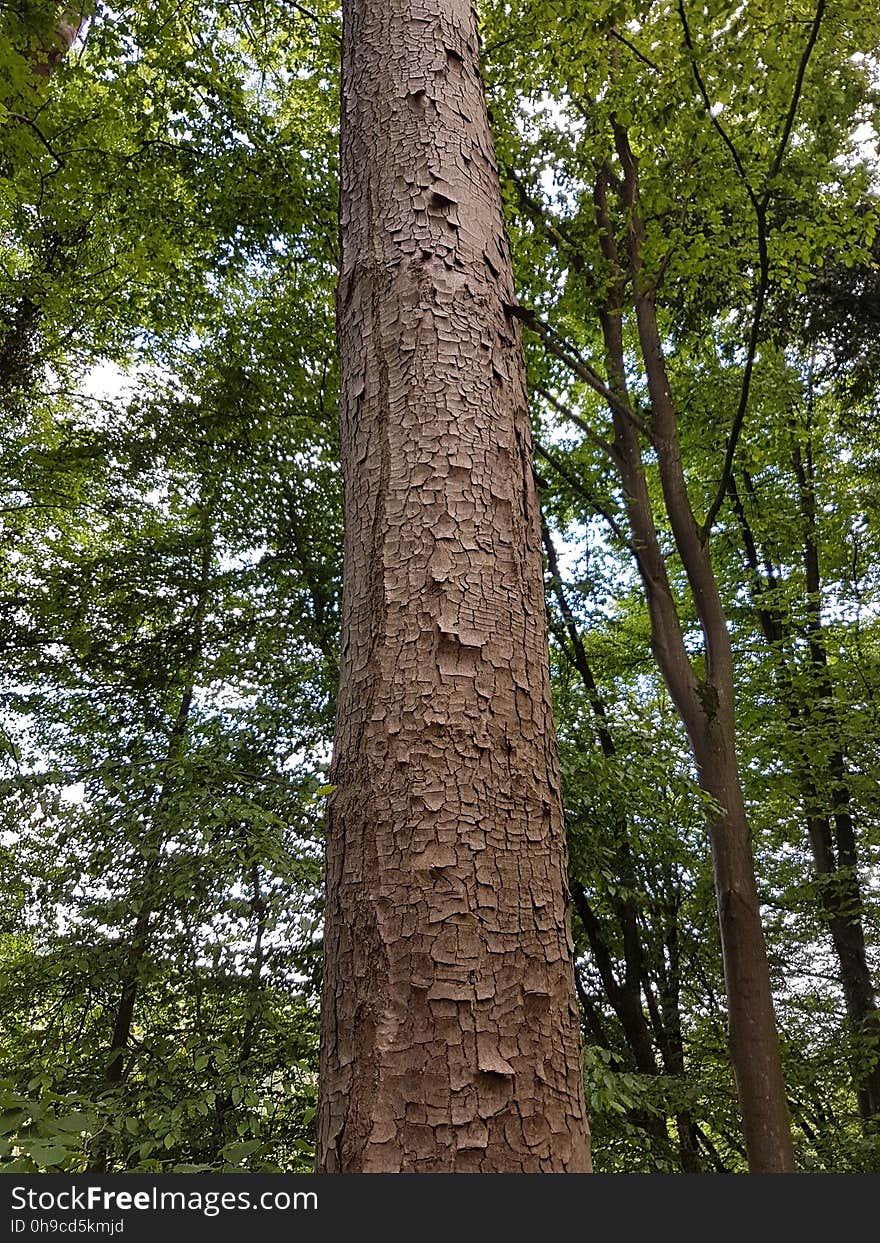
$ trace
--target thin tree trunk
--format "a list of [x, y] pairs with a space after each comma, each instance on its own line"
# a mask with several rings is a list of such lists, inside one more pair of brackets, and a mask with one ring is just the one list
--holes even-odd
[[697, 765], [701, 787], [710, 795], [717, 810], [708, 819], [728, 1007], [729, 1042], [751, 1172], [790, 1172], [795, 1166], [781, 1065], [767, 956], [760, 916], [750, 830], [746, 819], [735, 744], [733, 663], [729, 635], [708, 548], [693, 515], [682, 464], [677, 425], [651, 290], [645, 285], [641, 259], [643, 232], [638, 193], [638, 167], [624, 128], [615, 125], [615, 140], [624, 175], [620, 194], [628, 223], [627, 262], [640, 348], [651, 399], [651, 433], [658, 460], [664, 505], [705, 639], [706, 675], [698, 679], [684, 643], [682, 626], [657, 535], [636, 426], [624, 411], [629, 407], [622, 332], [625, 279], [607, 207], [608, 169], [599, 174], [594, 196], [602, 249], [614, 277], [601, 316], [610, 388], [616, 400], [611, 409], [615, 433], [614, 450], [627, 503], [651, 623], [652, 645], [661, 673], [687, 731]]
[[[138, 911], [121, 976], [119, 1000], [115, 1011], [109, 1059], [105, 1069], [106, 1085], [116, 1085], [123, 1079], [125, 1054], [128, 1048], [143, 963], [148, 951], [150, 922], [155, 909], [156, 889], [161, 863], [161, 853], [165, 832], [163, 815], [170, 790], [170, 778], [163, 785], [158, 797], [150, 832], [142, 847], [142, 854], [146, 861], [142, 875], [138, 879], [139, 898]], [[185, 746], [194, 687], [191, 683], [185, 687], [178, 712], [170, 735], [167, 762], [170, 767], [181, 759]]]
[[538, 518], [520, 336], [503, 311], [514, 298], [510, 258], [479, 70], [475, 19], [469, 0], [347, 0], [343, 7], [341, 258], [338, 313], [342, 376], [341, 433], [346, 525], [341, 674], [327, 843], [327, 883], [317, 1168], [322, 1171], [574, 1172], [590, 1168], [579, 1032], [565, 896], [567, 862], [551, 709]]
[[[808, 651], [813, 684], [809, 699], [800, 698], [780, 644], [792, 635], [787, 610], [779, 605], [780, 581], [765, 553], [763, 575], [757, 542], [736, 479], [732, 479], [731, 498], [741, 532], [751, 579], [753, 605], [765, 640], [773, 653], [777, 687], [796, 745], [794, 767], [804, 805], [807, 835], [819, 884], [818, 900], [837, 958], [848, 1022], [857, 1042], [868, 1055], [857, 1056], [852, 1071], [862, 1125], [867, 1128], [880, 1113], [880, 1016], [867, 955], [850, 784], [842, 749], [833, 742], [827, 764], [822, 762], [823, 747], [814, 745], [817, 732], [833, 739], [840, 736], [821, 614], [821, 588], [812, 458], [796, 447], [793, 456], [803, 531], [803, 554], [808, 606]], [[746, 472], [743, 493], [757, 506], [754, 485]]]
[[832, 927], [853, 1034], [862, 1047], [861, 1058], [865, 1064], [856, 1071], [858, 1101], [863, 1122], [868, 1124], [880, 1114], [880, 1016], [867, 959], [852, 803], [842, 747], [833, 686], [830, 675], [821, 612], [821, 584], [812, 447], [808, 439], [804, 452], [796, 444], [792, 459], [797, 480], [803, 531], [803, 554], [806, 579], [808, 644], [816, 697], [815, 712], [833, 742], [827, 764], [836, 847], [834, 880], [829, 886], [829, 905], [833, 908]]
[[[155, 907], [155, 893], [161, 862], [162, 845], [166, 835], [165, 813], [174, 780], [170, 774], [163, 782], [158, 794], [149, 832], [141, 846], [145, 864], [139, 886], [138, 912], [120, 980], [120, 996], [115, 1013], [109, 1060], [104, 1072], [107, 1085], [119, 1083], [123, 1077], [124, 1059], [132, 1026], [142, 964], [149, 946], [149, 923]], [[213, 538], [206, 523], [202, 528], [196, 596], [192, 619], [192, 640], [180, 702], [168, 738], [167, 763], [169, 774], [185, 753], [197, 671], [202, 653], [204, 622], [207, 608], [213, 552]]]
[[[615, 870], [625, 895], [612, 900], [623, 946], [624, 973], [622, 983], [617, 976], [604, 932], [583, 886], [573, 878], [571, 886], [574, 905], [586, 933], [592, 956], [607, 998], [621, 1026], [636, 1068], [641, 1074], [659, 1076], [662, 1072], [656, 1058], [651, 1033], [642, 1005], [642, 992], [651, 993], [634, 897], [636, 877], [626, 817], [620, 816], [615, 826]], [[593, 711], [601, 750], [607, 760], [617, 756], [617, 750], [606, 708], [594, 676], [575, 617], [565, 593], [554, 543], [546, 522], [542, 520], [542, 534], [552, 590], [564, 622], [565, 634], [557, 639], [580, 676]], [[664, 1014], [656, 1035], [667, 1074], [683, 1077], [684, 1061], [677, 991], [666, 993], [673, 1014]], [[700, 1172], [700, 1163], [692, 1142], [690, 1115], [682, 1114], [675, 1116], [679, 1138], [679, 1156], [684, 1172]], [[665, 1118], [648, 1114], [636, 1122], [656, 1139], [668, 1145], [669, 1139]], [[669, 1054], [672, 1043], [671, 1033], [667, 1031], [669, 1017], [678, 1036], [678, 1057], [673, 1066]]]

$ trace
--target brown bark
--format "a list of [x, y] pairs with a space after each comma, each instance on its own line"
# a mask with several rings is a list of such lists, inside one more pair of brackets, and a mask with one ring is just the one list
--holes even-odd
[[[693, 514], [683, 468], [676, 413], [668, 380], [653, 295], [642, 266], [643, 225], [638, 197], [638, 166], [625, 130], [615, 125], [615, 141], [623, 172], [621, 198], [627, 221], [626, 267], [620, 260], [607, 206], [608, 170], [601, 173], [595, 189], [596, 216], [603, 252], [611, 273], [610, 290], [601, 317], [610, 387], [617, 400], [610, 406], [615, 433], [614, 450], [627, 503], [651, 623], [652, 645], [660, 670], [689, 736], [703, 789], [710, 795], [717, 810], [708, 821], [728, 1006], [729, 1042], [751, 1172], [788, 1172], [794, 1162], [766, 950], [760, 916], [750, 831], [746, 817], [736, 752], [733, 661], [729, 635], [709, 549]], [[704, 638], [705, 674], [698, 678], [685, 647], [681, 623], [656, 530], [636, 425], [626, 415], [628, 401], [623, 342], [624, 289], [629, 278], [639, 343], [651, 400], [650, 439], [657, 454], [664, 507], [685, 572]]]
[[539, 534], [521, 341], [502, 308], [513, 299], [511, 263], [479, 70], [475, 21], [469, 0], [348, 0], [343, 7], [341, 258], [337, 316], [342, 370], [341, 433], [346, 525], [341, 672], [328, 830], [324, 981], [317, 1168], [324, 1172], [575, 1172], [590, 1168], [578, 1027], [565, 896], [566, 854], [550, 698]]

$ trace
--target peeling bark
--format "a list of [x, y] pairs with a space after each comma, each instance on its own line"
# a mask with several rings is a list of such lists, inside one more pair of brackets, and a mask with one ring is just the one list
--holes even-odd
[[341, 266], [337, 301], [342, 380], [340, 425], [346, 523], [341, 672], [328, 830], [324, 984], [317, 1168], [323, 1172], [578, 1172], [590, 1169], [579, 1033], [565, 895], [567, 862], [550, 696], [539, 528], [519, 328], [503, 312], [513, 298], [511, 262], [479, 69], [475, 16], [468, 0], [350, 0], [344, 6], [341, 166]]

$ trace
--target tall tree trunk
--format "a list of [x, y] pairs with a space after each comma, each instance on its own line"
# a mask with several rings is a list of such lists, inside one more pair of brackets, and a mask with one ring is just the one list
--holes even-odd
[[815, 697], [810, 707], [832, 742], [828, 763], [828, 782], [837, 858], [832, 855], [834, 878], [827, 886], [827, 904], [833, 913], [830, 922], [836, 951], [839, 958], [847, 1008], [855, 1038], [861, 1047], [856, 1049], [856, 1082], [861, 1118], [866, 1125], [880, 1119], [880, 1020], [867, 956], [852, 804], [833, 685], [829, 668], [821, 608], [821, 579], [812, 447], [809, 437], [803, 450], [796, 444], [792, 458], [797, 481], [803, 533], [803, 553], [807, 595], [807, 634]]
[[108, 1085], [118, 1084], [123, 1078], [125, 1056], [133, 1022], [141, 970], [149, 948], [150, 923], [156, 904], [156, 891], [162, 860], [162, 850], [167, 834], [167, 808], [175, 786], [174, 770], [186, 752], [195, 684], [202, 655], [205, 618], [208, 604], [214, 548], [213, 536], [204, 513], [200, 539], [198, 576], [192, 619], [191, 646], [184, 671], [180, 700], [169, 735], [166, 761], [167, 773], [161, 784], [149, 828], [140, 846], [144, 867], [138, 882], [138, 891], [133, 899], [138, 912], [121, 974], [119, 1000], [115, 1011], [109, 1058], [105, 1070], [105, 1080]]
[[[751, 1172], [789, 1172], [794, 1161], [765, 942], [761, 923], [750, 831], [746, 817], [735, 742], [734, 678], [730, 638], [709, 551], [693, 514], [683, 468], [676, 411], [669, 384], [651, 288], [646, 284], [642, 263], [643, 231], [638, 188], [638, 166], [625, 129], [615, 124], [615, 141], [624, 176], [619, 190], [627, 222], [626, 269], [619, 256], [607, 206], [608, 168], [602, 170], [593, 193], [602, 249], [614, 277], [600, 319], [605, 344], [615, 437], [613, 449], [625, 495], [649, 614], [653, 650], [665, 682], [688, 734], [702, 786], [717, 808], [708, 820], [728, 1008], [729, 1042]], [[681, 621], [658, 538], [640, 444], [628, 394], [622, 326], [627, 277], [631, 287], [640, 349], [651, 400], [650, 438], [657, 454], [664, 507], [685, 572], [705, 642], [705, 676], [698, 676], [685, 646]]]
[[469, 0], [347, 0], [344, 6], [341, 160], [341, 262], [337, 317], [342, 370], [341, 432], [346, 524], [341, 673], [328, 831], [324, 982], [317, 1168], [322, 1171], [576, 1172], [590, 1167], [566, 896], [566, 854], [550, 696], [539, 532], [520, 336], [503, 311], [514, 298], [510, 257], [479, 69], [474, 14]]
[[[662, 1072], [655, 1055], [651, 1031], [643, 1010], [642, 992], [649, 994], [651, 988], [639, 926], [635, 894], [637, 882], [627, 818], [621, 813], [610, 841], [614, 848], [614, 869], [624, 893], [611, 900], [623, 953], [623, 978], [616, 972], [602, 924], [594, 912], [585, 888], [574, 876], [571, 885], [573, 903], [587, 937], [593, 960], [608, 1000], [620, 1024], [638, 1073], [658, 1077]], [[606, 760], [617, 756], [617, 745], [611, 731], [608, 713], [591, 668], [578, 626], [563, 586], [556, 550], [549, 528], [542, 517], [542, 536], [550, 578], [550, 589], [555, 596], [565, 629], [555, 633], [561, 648], [579, 674], [592, 709], [600, 747]], [[666, 1006], [657, 1036], [666, 1072], [682, 1078], [685, 1070], [677, 987], [666, 991], [673, 1017], [673, 1031], [668, 1033]], [[680, 1138], [679, 1151], [683, 1172], [699, 1172], [700, 1166], [692, 1141], [690, 1117], [680, 1113], [675, 1119]], [[640, 1116], [635, 1122], [665, 1147], [669, 1139], [665, 1117], [656, 1114]], [[673, 1048], [678, 1056], [671, 1065]], [[677, 1032], [677, 1045], [672, 1039]]]
[[[168, 805], [174, 794], [176, 778], [174, 771], [186, 754], [197, 674], [202, 657], [205, 620], [209, 599], [214, 543], [205, 511], [200, 539], [198, 576], [192, 616], [191, 647], [182, 676], [180, 700], [169, 733], [164, 765], [166, 774], [159, 789], [150, 823], [139, 844], [143, 868], [130, 899], [137, 913], [120, 971], [118, 999], [113, 1012], [112, 1030], [104, 1070], [102, 1089], [113, 1092], [118, 1089], [126, 1075], [125, 1059], [128, 1051], [145, 968], [149, 958], [152, 920], [157, 908], [157, 892], [161, 876], [164, 845], [168, 832], [167, 817]], [[106, 1172], [110, 1153], [100, 1133], [93, 1142], [88, 1171], [95, 1173]]]

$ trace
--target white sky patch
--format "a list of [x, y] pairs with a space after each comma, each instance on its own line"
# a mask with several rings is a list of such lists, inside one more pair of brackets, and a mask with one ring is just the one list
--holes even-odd
[[148, 385], [158, 384], [164, 387], [168, 394], [179, 400], [198, 402], [199, 397], [184, 386], [178, 373], [171, 367], [154, 362], [136, 362], [128, 368], [110, 359], [103, 359], [90, 367], [78, 381], [76, 391], [82, 398], [108, 407], [114, 404], [125, 405], [144, 392]]
[[103, 401], [131, 397], [138, 391], [139, 384], [137, 375], [125, 370], [113, 361], [105, 360], [93, 366], [80, 381], [79, 389], [83, 396]]
[[852, 135], [852, 141], [855, 146], [866, 159], [875, 158], [878, 153], [878, 137], [876, 128], [873, 122], [865, 121], [856, 126]]

